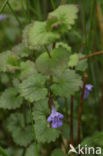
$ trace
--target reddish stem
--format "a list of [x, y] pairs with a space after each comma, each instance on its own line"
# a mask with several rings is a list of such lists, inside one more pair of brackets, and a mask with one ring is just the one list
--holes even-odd
[[[49, 99], [48, 103], [50, 108], [51, 109], [53, 105], [53, 94], [51, 90], [50, 89], [49, 95]], [[50, 79], [49, 77], [50, 82], [49, 83], [51, 87], [53, 80], [53, 78], [50, 74]]]
[[101, 51], [95, 52], [91, 54], [80, 58], [79, 61], [92, 57], [96, 55], [98, 55], [103, 54], [103, 50]]
[[70, 109], [70, 144], [74, 145], [73, 144], [73, 101], [74, 97], [72, 96], [71, 96]]
[[102, 83], [101, 94], [101, 98], [100, 105], [99, 118], [99, 131], [103, 130], [102, 129], [102, 125], [103, 121], [102, 123], [103, 119], [102, 121], [103, 113], [103, 85]]
[[77, 142], [79, 145], [81, 138], [80, 139], [81, 134], [81, 120], [82, 114], [83, 100], [85, 90], [85, 86], [87, 81], [88, 76], [85, 72], [84, 74], [84, 77], [82, 90], [80, 100], [79, 110], [78, 119], [78, 135]]
[[[74, 97], [72, 95], [70, 101], [71, 101], [70, 104], [70, 144], [74, 145], [72, 144], [74, 144], [73, 141], [73, 103]], [[71, 156], [74, 156], [73, 152], [72, 154], [71, 152]]]

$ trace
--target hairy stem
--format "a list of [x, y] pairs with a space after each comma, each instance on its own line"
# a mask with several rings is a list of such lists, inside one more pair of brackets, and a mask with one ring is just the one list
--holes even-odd
[[79, 110], [78, 117], [78, 134], [77, 143], [79, 144], [81, 140], [81, 136], [80, 138], [81, 134], [81, 122], [82, 114], [83, 100], [85, 90], [85, 86], [87, 81], [88, 76], [85, 72], [84, 75], [84, 77], [82, 90], [80, 100]]

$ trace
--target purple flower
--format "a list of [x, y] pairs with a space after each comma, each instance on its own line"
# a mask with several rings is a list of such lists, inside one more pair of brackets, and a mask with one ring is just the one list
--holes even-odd
[[1, 14], [0, 17], [0, 22], [6, 18], [7, 18], [7, 15], [5, 15]]
[[84, 94], [84, 99], [86, 99], [89, 95], [92, 90], [93, 86], [94, 85], [88, 84], [86, 84]]
[[57, 113], [54, 107], [52, 107], [52, 111], [50, 115], [47, 119], [48, 122], [51, 122], [51, 127], [54, 128], [61, 127], [63, 125], [63, 121], [59, 119], [63, 119], [64, 117], [65, 116], [60, 113], [58, 111]]

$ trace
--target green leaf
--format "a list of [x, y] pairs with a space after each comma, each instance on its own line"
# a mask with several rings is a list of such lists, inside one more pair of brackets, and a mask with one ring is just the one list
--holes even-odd
[[50, 52], [51, 58], [50, 58], [46, 52], [40, 55], [40, 56], [36, 61], [36, 66], [39, 72], [41, 72], [41, 73], [49, 75], [54, 74], [54, 75], [57, 74], [55, 75], [59, 74], [64, 71], [65, 67], [66, 68], [69, 57], [69, 54], [67, 50], [63, 48], [57, 48], [55, 49]]
[[[62, 131], [62, 136], [69, 141], [70, 139], [70, 134], [69, 136], [70, 132], [70, 125], [66, 123], [64, 123], [62, 128], [63, 132]], [[78, 128], [77, 124], [77, 120], [74, 120], [73, 125], [74, 128], [73, 133], [74, 139], [76, 142], [77, 136], [77, 128]]]
[[35, 122], [35, 129], [37, 141], [40, 142], [45, 143], [43, 142], [48, 142], [48, 143], [53, 141], [53, 142], [59, 137], [60, 131], [58, 129], [54, 129], [50, 127], [47, 121], [46, 117], [47, 115], [49, 116], [50, 111], [49, 113], [48, 103], [48, 99], [43, 99], [45, 100], [42, 100], [36, 103], [35, 104], [34, 108], [33, 115]]
[[12, 55], [8, 57], [7, 64], [9, 72], [11, 70], [12, 71], [18, 69], [19, 69], [19, 61], [17, 56], [12, 53]]
[[26, 46], [27, 47], [31, 49], [37, 49], [43, 46], [48, 45], [56, 41], [59, 37], [60, 36], [56, 33], [51, 32], [46, 30], [46, 22], [41, 22], [37, 21], [33, 23], [25, 27], [27, 28], [24, 29], [23, 36], [23, 41]]
[[54, 78], [54, 83], [51, 87], [51, 89], [56, 96], [62, 96], [67, 97], [71, 95], [74, 95], [75, 92], [79, 90], [79, 89], [82, 84], [81, 77], [77, 74], [76, 74], [74, 70], [68, 70], [70, 69], [64, 71], [66, 72], [62, 73], [61, 74], [61, 75], [57, 77]]
[[57, 42], [56, 44], [56, 48], [62, 47], [66, 49], [67, 51], [71, 52], [71, 47], [67, 44], [63, 42]]
[[2, 72], [0, 74], [0, 80], [2, 84], [6, 84], [9, 83], [10, 80], [9, 77], [8, 73]]
[[0, 154], [2, 154], [2, 156], [11, 156], [3, 149], [0, 145]]
[[10, 145], [6, 150], [9, 154], [11, 156], [22, 156], [23, 154], [23, 149], [19, 147], [20, 148], [17, 148], [13, 146], [10, 147]]
[[26, 146], [30, 144], [30, 143], [33, 139], [32, 126], [30, 125], [25, 126], [24, 119], [23, 115], [19, 113], [14, 113], [16, 114], [11, 114], [11, 115], [8, 120], [7, 123], [7, 127], [9, 131], [10, 132], [11, 132], [12, 137], [15, 143], [21, 146]]
[[3, 72], [7, 71], [7, 64], [8, 58], [11, 54], [11, 51], [7, 51], [0, 53], [0, 71], [4, 71]]
[[27, 148], [25, 156], [36, 156], [35, 153], [34, 148], [34, 144], [32, 144]]
[[51, 156], [68, 156], [65, 154], [64, 153], [61, 149], [58, 149], [60, 148], [56, 149], [52, 152]]
[[[78, 71], [82, 71], [83, 72], [87, 69], [88, 65], [87, 63], [87, 59], [86, 59], [79, 61], [75, 69]], [[79, 58], [80, 58], [86, 55], [80, 54], [79, 53]]]
[[[59, 30], [61, 31], [65, 31], [66, 32], [71, 29], [71, 27], [75, 22], [76, 17], [77, 19], [77, 14], [78, 10], [77, 6], [73, 5], [62, 5], [60, 6], [55, 10], [53, 12], [49, 13], [49, 18], [50, 20], [52, 16], [53, 19], [53, 16], [56, 20], [56, 17], [59, 23], [60, 23], [60, 27], [62, 28], [59, 28], [63, 30]], [[51, 25], [52, 27], [54, 26], [52, 25]], [[55, 23], [57, 23], [56, 21]], [[64, 30], [62, 29], [64, 28]]]
[[24, 79], [33, 74], [36, 74], [37, 73], [35, 65], [33, 62], [28, 60], [29, 61], [21, 62], [20, 66], [21, 72], [19, 77], [21, 78], [19, 79]]
[[20, 107], [23, 101], [23, 98], [19, 96], [21, 95], [18, 95], [18, 90], [15, 88], [10, 87], [12, 88], [7, 88], [2, 94], [0, 97], [0, 108], [7, 109], [15, 109]]
[[12, 50], [13, 54], [21, 58], [27, 57], [32, 54], [32, 51], [28, 49], [27, 50], [27, 46], [26, 48], [23, 43], [20, 43], [18, 44], [12, 48]]
[[79, 61], [79, 57], [78, 54], [74, 54], [70, 56], [69, 61], [68, 63], [69, 67], [73, 67], [77, 65]]
[[33, 140], [32, 128], [29, 124], [28, 126], [16, 129], [16, 131], [14, 132], [12, 132], [12, 136], [14, 141], [16, 142], [14, 143], [21, 145], [21, 146], [25, 146], [29, 145], [32, 140]]
[[20, 2], [21, 1], [9, 0], [9, 2], [12, 7], [15, 11], [20, 11], [22, 8], [22, 6]]
[[103, 130], [102, 132], [98, 132], [92, 136], [87, 138], [83, 140], [81, 144], [82, 146], [86, 144], [88, 144], [88, 146], [98, 146], [103, 147]]
[[18, 70], [19, 64], [17, 56], [13, 55], [14, 54], [10, 51], [4, 51], [6, 52], [2, 52], [0, 55], [0, 71], [6, 72], [7, 71], [15, 71], [17, 68]]
[[22, 96], [27, 100], [31, 102], [37, 101], [41, 99], [44, 99], [47, 95], [48, 91], [45, 87], [46, 77], [40, 74], [32, 74], [32, 75], [27, 78], [28, 79], [22, 80], [24, 81], [20, 84], [19, 88], [20, 88], [21, 97]]

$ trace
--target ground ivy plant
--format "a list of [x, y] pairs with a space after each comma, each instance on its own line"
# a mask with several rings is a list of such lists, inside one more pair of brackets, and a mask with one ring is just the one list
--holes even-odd
[[[81, 60], [79, 59], [85, 55], [72, 51], [72, 46], [67, 44], [65, 39], [67, 34], [69, 34], [77, 18], [78, 7], [74, 5], [61, 5], [56, 9], [49, 13], [46, 21], [33, 21], [24, 28], [22, 38], [22, 42], [15, 46], [10, 50], [0, 53], [0, 77], [1, 81], [2, 89], [3, 90], [0, 95], [0, 112], [5, 112], [0, 114], [2, 119], [6, 118], [2, 126], [5, 130], [7, 135], [6, 138], [9, 138], [7, 142], [10, 146], [6, 150], [11, 156], [15, 154], [22, 156], [30, 156], [47, 155], [58, 156], [66, 156], [66, 151], [65, 153], [60, 149], [63, 144], [63, 140], [66, 138], [68, 142], [70, 141], [69, 132], [69, 115], [70, 111], [67, 109], [69, 104], [71, 96], [77, 95], [83, 86], [83, 72], [87, 69], [87, 64], [86, 60]], [[86, 88], [85, 95], [86, 99], [93, 87], [88, 84]], [[15, 149], [16, 153], [13, 153], [13, 149], [12, 145], [13, 144]], [[50, 148], [53, 143], [53, 150]], [[2, 140], [2, 145], [4, 144]]]

